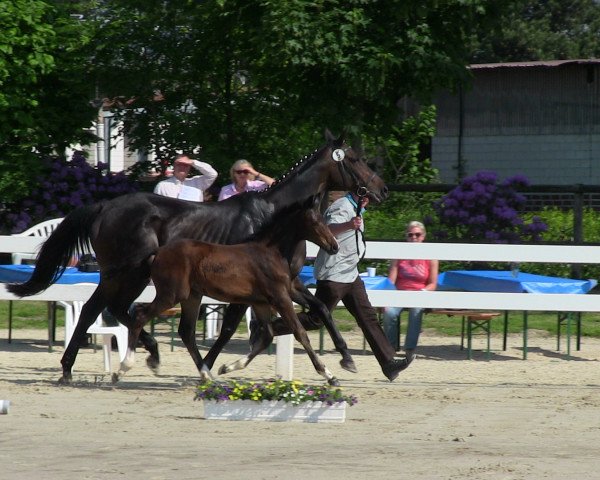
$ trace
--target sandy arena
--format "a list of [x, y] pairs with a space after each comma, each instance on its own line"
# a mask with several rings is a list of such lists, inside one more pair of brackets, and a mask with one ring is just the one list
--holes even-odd
[[[10, 413], [0, 416], [1, 479], [148, 479], [345, 479], [385, 478], [428, 479], [600, 479], [600, 340], [583, 338], [582, 352], [574, 351], [571, 361], [556, 351], [556, 337], [529, 334], [529, 360], [522, 361], [521, 336], [510, 337], [508, 352], [500, 351], [501, 338], [493, 338], [493, 360], [488, 362], [480, 350], [470, 362], [459, 348], [460, 338], [436, 336], [427, 330], [422, 333], [419, 359], [392, 384], [384, 378], [372, 354], [362, 355], [362, 335], [346, 334], [360, 372], [354, 375], [340, 369], [337, 354], [327, 350], [322, 359], [339, 378], [344, 388], [359, 397], [359, 403], [348, 409], [344, 424], [320, 424], [204, 421], [202, 404], [193, 401], [196, 369], [180, 342], [171, 353], [166, 332], [158, 331], [162, 360], [161, 374], [155, 377], [145, 365], [145, 352], [138, 351], [135, 368], [115, 387], [103, 371], [102, 350], [82, 349], [75, 365], [73, 386], [58, 386], [62, 345], [48, 353], [44, 330], [16, 330], [12, 345], [0, 339], [0, 398], [12, 401]], [[273, 376], [275, 355], [260, 355], [238, 378], [265, 379]], [[295, 377], [309, 384], [322, 382], [299, 347], [295, 356]], [[229, 361], [247, 349], [246, 337], [236, 336], [216, 364]]]

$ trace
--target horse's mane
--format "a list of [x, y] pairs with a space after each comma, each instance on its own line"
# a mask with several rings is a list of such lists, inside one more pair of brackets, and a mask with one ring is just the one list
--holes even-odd
[[308, 168], [315, 159], [319, 157], [321, 152], [328, 146], [326, 145], [316, 149], [310, 155], [306, 155], [298, 161], [279, 177], [275, 179], [275, 182], [271, 185], [260, 191], [261, 192], [265, 192], [270, 190], [285, 182], [290, 181], [296, 176], [301, 174], [304, 170]]

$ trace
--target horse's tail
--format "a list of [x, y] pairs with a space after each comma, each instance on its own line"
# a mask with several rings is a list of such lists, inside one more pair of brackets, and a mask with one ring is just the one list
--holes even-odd
[[23, 283], [14, 283], [7, 286], [8, 291], [20, 297], [34, 295], [46, 289], [58, 280], [75, 255], [91, 250], [90, 243], [91, 226], [103, 208], [103, 204], [99, 203], [78, 208], [67, 215], [51, 234], [43, 244], [37, 257], [35, 267], [31, 278]]

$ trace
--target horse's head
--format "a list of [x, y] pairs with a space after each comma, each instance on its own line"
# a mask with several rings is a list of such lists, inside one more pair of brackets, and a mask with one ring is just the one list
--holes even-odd
[[305, 239], [314, 243], [325, 250], [328, 254], [335, 254], [339, 251], [339, 246], [336, 239], [327, 225], [326, 225], [322, 216], [315, 208], [301, 211], [299, 220], [306, 235]]
[[352, 147], [348, 145], [342, 137], [336, 138], [326, 129], [327, 148], [324, 151], [325, 159], [331, 162], [330, 175], [330, 189], [337, 189], [354, 192], [359, 196], [368, 196], [374, 203], [379, 204], [388, 197], [388, 190], [382, 179], [369, 167], [360, 153]]

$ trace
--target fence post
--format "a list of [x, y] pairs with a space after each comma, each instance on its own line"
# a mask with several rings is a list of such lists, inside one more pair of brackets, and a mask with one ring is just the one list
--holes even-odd
[[[582, 245], [584, 240], [583, 235], [583, 197], [584, 193], [583, 185], [579, 184], [575, 185], [573, 209], [573, 240], [575, 245]], [[582, 268], [581, 264], [571, 264], [571, 278], [582, 278]]]

